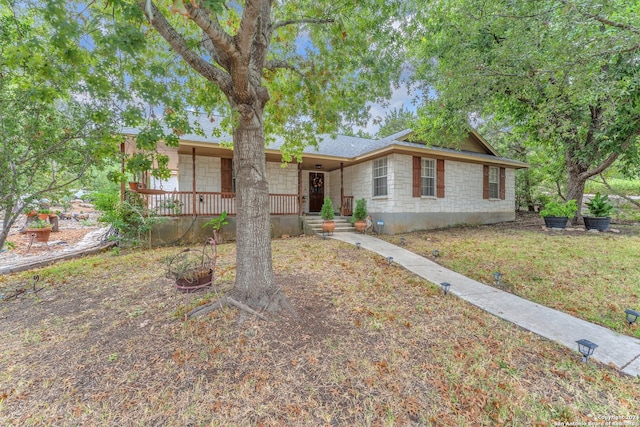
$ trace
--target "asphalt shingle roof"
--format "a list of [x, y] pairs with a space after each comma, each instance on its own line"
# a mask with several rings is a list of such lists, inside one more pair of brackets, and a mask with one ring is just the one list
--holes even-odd
[[[318, 146], [306, 146], [302, 153], [313, 155], [321, 155], [349, 159], [359, 157], [377, 150], [393, 145], [419, 149], [429, 148], [430, 150], [442, 152], [444, 154], [463, 154], [481, 159], [519, 163], [526, 167], [525, 163], [502, 157], [499, 157], [489, 154], [432, 146], [401, 140], [412, 131], [407, 129], [377, 140], [359, 137], [343, 135], [332, 136], [328, 134], [320, 135]], [[211, 118], [207, 115], [202, 114], [198, 115], [193, 114], [192, 118], [198, 122], [206, 136], [191, 134], [185, 134], [180, 137], [181, 141], [217, 144], [231, 141], [231, 136], [223, 132], [218, 137], [216, 134], [222, 118], [218, 117]], [[284, 142], [283, 137], [276, 137], [275, 141], [268, 144], [266, 148], [278, 150]], [[123, 127], [123, 133], [132, 135], [136, 135], [141, 131], [137, 128]]]

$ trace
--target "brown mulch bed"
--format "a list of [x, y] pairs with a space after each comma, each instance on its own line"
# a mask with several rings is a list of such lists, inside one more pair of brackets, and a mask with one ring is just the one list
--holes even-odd
[[[58, 222], [59, 226], [59, 231], [51, 233], [48, 248], [41, 244], [34, 243], [28, 253], [29, 256], [44, 254], [54, 254], [76, 244], [82, 240], [86, 234], [99, 228], [99, 225], [85, 225], [80, 221], [74, 219], [64, 220], [60, 218]], [[4, 259], [9, 258], [26, 256], [29, 243], [29, 238], [27, 234], [20, 232], [26, 222], [26, 216], [22, 215], [16, 222], [7, 239], [12, 245], [11, 249], [5, 252], [0, 252], [0, 263]], [[88, 215], [90, 222], [95, 222], [99, 214], [88, 204], [80, 202], [74, 202], [69, 213], [82, 213]], [[53, 206], [52, 210], [60, 209], [60, 207]]]
[[[76, 244], [82, 240], [86, 234], [99, 228], [95, 226], [76, 228], [66, 228], [63, 224], [57, 232], [52, 232], [50, 236], [48, 249], [43, 245], [34, 243], [28, 253], [32, 255], [48, 253], [54, 253], [61, 251], [65, 248]], [[23, 256], [27, 254], [29, 239], [28, 235], [19, 233], [8, 236], [7, 241], [12, 242], [15, 246], [6, 255], [16, 255]]]

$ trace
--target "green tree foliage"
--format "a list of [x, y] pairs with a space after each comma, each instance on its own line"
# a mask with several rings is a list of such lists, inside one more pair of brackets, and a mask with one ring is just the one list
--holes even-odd
[[84, 61], [89, 59], [83, 52], [72, 45], [60, 43], [37, 10], [16, 12], [3, 2], [0, 6], [0, 212], [2, 216], [2, 230], [0, 234], [0, 248], [4, 242], [12, 226], [24, 209], [40, 198], [49, 197], [80, 179], [90, 166], [99, 167], [104, 159], [114, 153], [119, 144], [114, 138], [114, 108], [108, 98], [92, 98], [88, 95], [91, 88], [83, 79]]
[[137, 2], [100, 1], [75, 5], [53, 0], [54, 15], [67, 17], [57, 21], [57, 28], [63, 29], [67, 21], [80, 22], [76, 10], [81, 10], [82, 23], [100, 30], [91, 33], [90, 44], [93, 57], [109, 58], [118, 65], [117, 75], [126, 74], [130, 80], [121, 82], [127, 87], [119, 89], [118, 95], [133, 94], [147, 105], [163, 107], [163, 128], [158, 120], [146, 120], [138, 105], [132, 102], [125, 116], [128, 125], [147, 126], [137, 139], [138, 148], [151, 150], [160, 138], [170, 145], [176, 143], [181, 133], [199, 130], [186, 120], [186, 108], [194, 108], [203, 113], [223, 115], [221, 128], [233, 134], [234, 166], [237, 178], [237, 274], [233, 295], [253, 308], [277, 310], [282, 299], [274, 282], [271, 262], [268, 191], [264, 161], [264, 148], [276, 134], [285, 137], [282, 153], [287, 161], [300, 157], [304, 146], [316, 143], [319, 134], [334, 132], [344, 123], [365, 125], [368, 110], [367, 101], [378, 101], [390, 96], [391, 81], [398, 78], [402, 62], [401, 35], [395, 16], [403, 16], [404, 1], [396, 0], [305, 1], [248, 0], [230, 3], [219, 0], [169, 1], [141, 0]]
[[385, 114], [385, 117], [381, 120], [381, 124], [376, 136], [378, 138], [382, 138], [404, 130], [412, 128], [413, 124], [417, 117], [415, 113], [402, 107], [399, 109], [395, 108]]
[[418, 10], [415, 17], [413, 54], [417, 80], [435, 90], [436, 96], [428, 99], [420, 110], [421, 122], [418, 129], [427, 136], [459, 138], [467, 132], [471, 117], [510, 131], [514, 139], [539, 155], [542, 149], [555, 165], [561, 162], [566, 176], [565, 198], [581, 202], [585, 181], [605, 170], [618, 160], [629, 171], [638, 163], [638, 136], [640, 132], [640, 68], [637, 63], [640, 46], [640, 3], [620, 0], [597, 1], [587, 0], [543, 0], [530, 2], [463, 0], [444, 0]]

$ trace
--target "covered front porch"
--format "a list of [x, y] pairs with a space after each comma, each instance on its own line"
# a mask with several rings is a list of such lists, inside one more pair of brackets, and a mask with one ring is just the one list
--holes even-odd
[[[129, 190], [138, 193], [144, 200], [147, 207], [160, 216], [172, 217], [189, 216], [217, 216], [226, 211], [229, 216], [237, 215], [237, 209], [232, 154], [231, 150], [221, 147], [181, 146], [177, 149], [176, 168], [177, 188], [172, 191], [164, 189], [147, 174], [143, 175], [139, 185]], [[350, 217], [353, 213], [353, 196], [345, 194], [344, 171], [344, 164], [333, 159], [329, 160], [321, 157], [307, 156], [299, 163], [294, 162], [282, 167], [282, 159], [279, 152], [267, 150], [266, 159], [270, 194], [269, 198], [270, 214], [274, 216], [301, 216], [308, 213], [319, 213], [325, 196], [330, 196], [339, 215]]]
[[[152, 210], [159, 216], [216, 216], [225, 211], [232, 216], [237, 214], [235, 193], [168, 191], [153, 189], [137, 189], [132, 191], [136, 192], [142, 196], [148, 208]], [[269, 194], [270, 214], [275, 216], [288, 215], [303, 216], [303, 206], [306, 196], [295, 194]], [[343, 217], [352, 215], [353, 205], [353, 196], [343, 196], [340, 213]]]

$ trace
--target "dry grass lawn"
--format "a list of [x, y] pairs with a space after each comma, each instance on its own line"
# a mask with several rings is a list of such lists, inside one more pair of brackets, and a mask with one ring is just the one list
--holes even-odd
[[638, 266], [638, 255], [640, 251], [640, 224], [612, 224], [617, 233], [585, 232], [581, 226], [564, 231], [552, 231], [544, 229], [542, 219], [536, 214], [522, 214], [516, 222], [474, 227], [465, 226], [400, 235], [381, 237], [398, 245], [401, 238], [405, 239], [407, 249], [433, 260], [433, 250], [438, 249], [440, 256], [435, 261], [448, 268], [486, 284], [495, 285], [493, 273], [497, 271], [504, 273], [499, 288], [532, 301], [606, 327], [620, 333], [640, 338], [640, 328], [637, 323], [629, 326], [625, 319], [624, 310], [630, 308], [640, 311], [640, 270]]
[[[44, 290], [0, 303], [0, 425], [69, 426], [408, 426], [549, 425], [565, 421], [582, 422], [597, 421], [606, 416], [640, 416], [638, 380], [620, 375], [616, 370], [594, 363], [583, 364], [577, 352], [557, 345], [492, 316], [450, 295], [444, 296], [438, 288], [375, 255], [332, 240], [305, 237], [273, 241], [274, 266], [278, 280], [299, 315], [271, 316], [269, 323], [252, 319], [238, 325], [238, 310], [228, 308], [194, 320], [184, 321], [185, 311], [215, 298], [214, 291], [191, 294], [177, 293], [164, 275], [163, 260], [182, 248], [172, 248], [93, 256], [22, 274], [0, 277], [0, 293], [7, 295], [28, 283], [32, 274], [39, 273]], [[235, 245], [221, 245], [215, 285], [219, 293], [229, 289], [234, 281]]]

